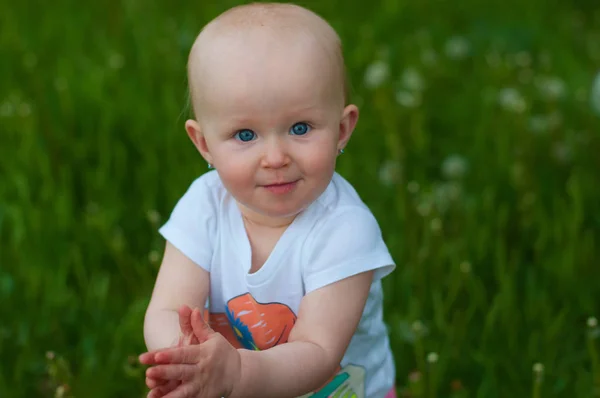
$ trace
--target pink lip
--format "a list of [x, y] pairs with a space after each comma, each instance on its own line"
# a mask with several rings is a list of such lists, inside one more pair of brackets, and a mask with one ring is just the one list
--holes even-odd
[[272, 193], [280, 195], [289, 193], [290, 192], [294, 189], [297, 184], [297, 181], [292, 181], [294, 182], [276, 184], [266, 185], [262, 186], [266, 189]]

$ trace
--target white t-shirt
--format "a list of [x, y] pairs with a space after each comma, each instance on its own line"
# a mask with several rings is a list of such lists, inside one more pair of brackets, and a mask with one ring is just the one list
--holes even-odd
[[339, 392], [354, 392], [348, 396], [375, 398], [384, 397], [394, 385], [395, 367], [383, 318], [381, 279], [395, 269], [393, 260], [383, 240], [377, 221], [351, 185], [336, 172], [326, 191], [293, 221], [280, 238], [264, 265], [255, 273], [250, 274], [251, 260], [251, 249], [239, 208], [231, 195], [226, 191], [216, 171], [210, 171], [196, 179], [176, 205], [168, 221], [159, 231], [162, 235], [195, 263], [210, 272], [209, 322], [215, 331], [221, 332], [235, 347], [264, 350], [286, 341], [294, 324], [302, 298], [314, 290], [364, 271], [375, 270], [375, 275], [361, 320], [341, 363], [339, 371], [327, 385], [318, 391], [307, 395], [315, 398], [332, 396]]

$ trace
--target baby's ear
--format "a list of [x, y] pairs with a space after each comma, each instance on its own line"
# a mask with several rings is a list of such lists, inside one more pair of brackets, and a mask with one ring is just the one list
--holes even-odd
[[354, 130], [358, 120], [359, 115], [359, 111], [356, 105], [351, 104], [345, 107], [343, 111], [342, 117], [340, 121], [339, 128], [338, 149], [343, 149], [347, 144]]
[[186, 131], [189, 137], [192, 141], [196, 147], [207, 163], [211, 164], [213, 163], [212, 158], [207, 145], [205, 137], [198, 122], [190, 119], [186, 121], [185, 126]]

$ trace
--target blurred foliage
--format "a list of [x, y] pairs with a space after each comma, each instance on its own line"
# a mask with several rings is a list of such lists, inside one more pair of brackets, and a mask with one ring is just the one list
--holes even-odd
[[[600, 249], [600, 79], [593, 80], [600, 69], [600, 6], [596, 0], [465, 1], [421, 0], [333, 1], [300, 3], [326, 16], [343, 38], [354, 100], [361, 108], [359, 125], [337, 170], [354, 184], [379, 221], [399, 268], [386, 282], [386, 315], [397, 360], [398, 388], [407, 397], [598, 397], [597, 316], [599, 309]], [[183, 123], [188, 114], [185, 69], [187, 51], [203, 24], [238, 1], [207, 2], [112, 0], [93, 2], [58, 0], [48, 3], [0, 0], [0, 331], [0, 397], [64, 396], [85, 397], [144, 396], [143, 370], [134, 357], [143, 350], [142, 321], [164, 245], [156, 231], [186, 188], [207, 167], [184, 134]]]

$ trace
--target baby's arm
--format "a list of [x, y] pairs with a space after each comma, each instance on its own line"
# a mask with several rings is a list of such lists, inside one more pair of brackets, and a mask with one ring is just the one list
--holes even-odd
[[230, 397], [277, 397], [296, 397], [310, 392], [322, 387], [333, 374], [339, 365], [361, 318], [373, 278], [373, 271], [368, 271], [348, 278], [316, 290], [304, 297], [301, 303], [296, 324], [291, 332], [288, 342], [265, 351], [240, 350], [242, 364], [241, 377]]
[[149, 351], [173, 346], [177, 343], [181, 333], [178, 311], [181, 305], [187, 305], [192, 308], [204, 308], [209, 290], [209, 273], [193, 262], [167, 241], [163, 260], [155, 284], [151, 299], [146, 312], [144, 326], [144, 338]]

